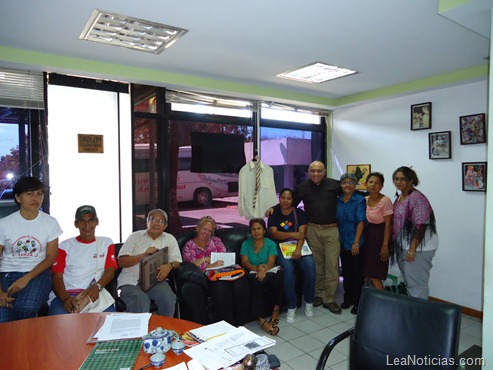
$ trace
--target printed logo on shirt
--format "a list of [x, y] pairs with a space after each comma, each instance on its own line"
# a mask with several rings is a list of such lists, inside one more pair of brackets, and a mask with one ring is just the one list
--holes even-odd
[[292, 227], [293, 223], [289, 221], [284, 221], [280, 223], [280, 225], [284, 230], [288, 230]]
[[41, 243], [35, 237], [31, 236], [22, 236], [14, 242], [12, 250], [12, 257], [37, 257], [43, 248]]
[[[105, 254], [103, 251], [99, 256], [99, 258], [105, 258]], [[97, 257], [98, 259], [97, 253], [94, 253], [92, 258], [96, 259]]]

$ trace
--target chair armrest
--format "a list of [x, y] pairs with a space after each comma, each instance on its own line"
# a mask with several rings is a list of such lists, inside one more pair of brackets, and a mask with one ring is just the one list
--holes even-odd
[[335, 337], [331, 340], [328, 343], [325, 347], [320, 357], [317, 365], [316, 370], [323, 370], [325, 367], [325, 365], [330, 354], [335, 346], [343, 340], [347, 338], [353, 334], [354, 332], [354, 328], [351, 328]]

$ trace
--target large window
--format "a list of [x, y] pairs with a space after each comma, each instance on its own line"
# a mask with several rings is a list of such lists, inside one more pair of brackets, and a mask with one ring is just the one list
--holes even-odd
[[0, 107], [0, 197], [3, 199], [13, 198], [12, 188], [19, 177], [33, 175], [39, 177], [46, 182], [46, 180], [41, 172], [45, 163], [45, 154], [40, 152], [40, 148], [45, 147], [45, 138], [40, 133], [45, 119], [43, 110]]
[[312, 112], [301, 112], [295, 109], [271, 109], [264, 107], [260, 109], [261, 115], [258, 126], [256, 122], [256, 103], [247, 101], [237, 101], [227, 98], [218, 98], [182, 92], [170, 92], [156, 87], [133, 85], [134, 111], [133, 116], [134, 229], [145, 228], [145, 216], [149, 210], [159, 207], [170, 212], [170, 221], [168, 229], [171, 233], [179, 232], [184, 228], [194, 228], [201, 217], [207, 215], [214, 218], [219, 227], [231, 227], [249, 224], [247, 220], [238, 214], [238, 174], [241, 167], [254, 158], [256, 152], [260, 153], [261, 160], [273, 168], [277, 191], [286, 186], [294, 188], [307, 178], [307, 167], [314, 159], [325, 161], [325, 120]]
[[[89, 84], [75, 77], [58, 76], [50, 75], [50, 82], [48, 88], [50, 167], [51, 203], [51, 213], [59, 222], [64, 232], [61, 240], [78, 235], [78, 231], [74, 226], [74, 215], [77, 208], [88, 203], [96, 208], [99, 220], [97, 235], [109, 236], [115, 242], [124, 241], [131, 232], [131, 194], [128, 186], [131, 182], [130, 138], [130, 101], [127, 85], [108, 82]], [[84, 144], [85, 138], [98, 138], [99, 145], [95, 148]], [[81, 86], [74, 89], [73, 85]]]

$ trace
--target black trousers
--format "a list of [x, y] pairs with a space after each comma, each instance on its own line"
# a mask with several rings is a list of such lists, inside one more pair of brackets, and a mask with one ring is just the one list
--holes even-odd
[[340, 254], [343, 279], [344, 297], [344, 301], [348, 303], [354, 303], [357, 308], [358, 304], [364, 282], [363, 269], [363, 249], [360, 249], [360, 254], [354, 256], [351, 254], [351, 250], [345, 250], [341, 248], [341, 252]]
[[226, 321], [234, 326], [241, 326], [248, 322], [250, 317], [249, 307], [250, 297], [250, 286], [246, 277], [245, 276], [241, 278], [233, 281], [221, 281], [209, 282], [209, 289], [215, 310], [219, 319]]
[[265, 278], [262, 282], [256, 279], [256, 274], [248, 274], [248, 279], [250, 283], [251, 291], [251, 311], [254, 317], [257, 318], [267, 316], [266, 313], [270, 311], [271, 312], [274, 306], [281, 306], [284, 288], [283, 287], [283, 273], [281, 269], [276, 273], [267, 273]]

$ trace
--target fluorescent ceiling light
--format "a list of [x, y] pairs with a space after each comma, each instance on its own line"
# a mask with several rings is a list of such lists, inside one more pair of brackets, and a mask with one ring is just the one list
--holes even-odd
[[286, 72], [276, 75], [278, 77], [302, 82], [309, 83], [321, 83], [330, 80], [349, 75], [356, 73], [356, 71], [351, 70], [319, 62], [317, 62], [310, 65], [292, 71]]
[[158, 54], [173, 44], [188, 31], [183, 29], [140, 19], [101, 11], [96, 9], [92, 14], [84, 29], [78, 39], [80, 39], [118, 46], [151, 53]]

